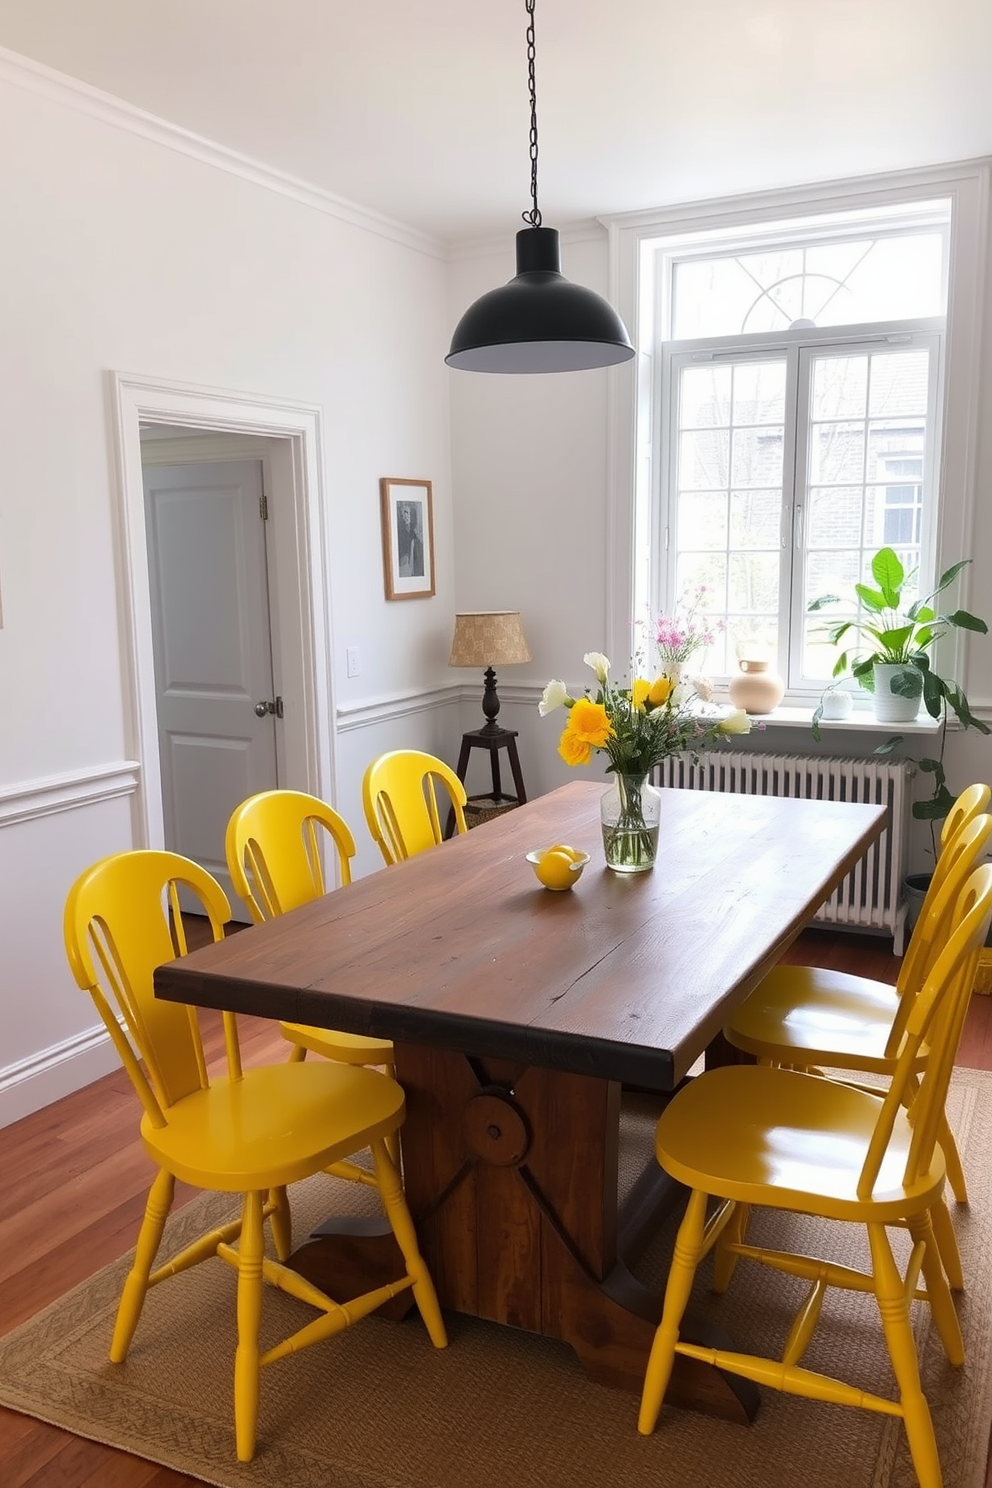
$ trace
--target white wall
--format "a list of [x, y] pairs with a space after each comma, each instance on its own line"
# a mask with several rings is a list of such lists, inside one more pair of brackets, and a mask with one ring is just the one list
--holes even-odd
[[[400, 738], [452, 755], [458, 747], [442, 750], [446, 690], [464, 680], [446, 669], [455, 602], [445, 351], [449, 327], [444, 252], [435, 244], [325, 210], [178, 151], [78, 106], [71, 89], [39, 91], [5, 59], [0, 76], [0, 197], [3, 203], [0, 389], [0, 709], [0, 988], [4, 1034], [0, 1056], [0, 1122], [12, 1119], [94, 1076], [114, 1061], [90, 1045], [96, 1012], [71, 981], [61, 944], [64, 894], [78, 871], [103, 854], [134, 845], [128, 798], [138, 774], [128, 763], [113, 517], [116, 500], [107, 371], [115, 370], [320, 407], [332, 645], [317, 664], [333, 677], [336, 706], [350, 714], [336, 762], [339, 802], [363, 840], [357, 783], [368, 759]], [[378, 482], [381, 475], [429, 477], [434, 485], [437, 598], [388, 604], [383, 595]], [[353, 644], [361, 649], [362, 675], [346, 679], [343, 654]], [[418, 708], [407, 695], [427, 690], [435, 709]], [[372, 849], [363, 853], [363, 868], [378, 866]]]

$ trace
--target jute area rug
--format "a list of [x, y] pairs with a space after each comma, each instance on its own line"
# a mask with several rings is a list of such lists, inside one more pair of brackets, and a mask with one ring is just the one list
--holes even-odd
[[[448, 1350], [435, 1352], [415, 1314], [399, 1325], [375, 1318], [263, 1372], [259, 1450], [251, 1466], [236, 1463], [233, 1441], [234, 1272], [216, 1260], [167, 1282], [150, 1294], [126, 1365], [106, 1362], [112, 1323], [128, 1259], [124, 1257], [0, 1341], [0, 1404], [227, 1488], [501, 1488], [514, 1483], [533, 1488], [682, 1488], [774, 1488], [814, 1482], [824, 1488], [911, 1488], [915, 1481], [899, 1420], [765, 1391], [756, 1422], [748, 1429], [668, 1407], [651, 1439], [636, 1433], [637, 1396], [590, 1383], [565, 1345], [453, 1314]], [[982, 1488], [992, 1414], [992, 1163], [992, 1073], [959, 1071], [948, 1110], [964, 1156], [972, 1203], [954, 1212], [968, 1286], [959, 1303], [968, 1356], [963, 1370], [948, 1367], [925, 1305], [914, 1307], [916, 1332], [947, 1488]], [[893, 1384], [873, 1299], [832, 1293], [805, 1364], [889, 1394]], [[713, 1299], [700, 1275], [697, 1304], [746, 1347], [780, 1348], [800, 1290], [797, 1282], [742, 1263], [726, 1296]], [[854, 1228], [758, 1215], [751, 1233], [757, 1238], [860, 1263]], [[369, 1193], [319, 1175], [292, 1195], [297, 1235], [333, 1210], [359, 1212]], [[230, 1200], [207, 1195], [175, 1214], [166, 1236], [170, 1250], [231, 1210]], [[301, 1304], [267, 1289], [264, 1324], [275, 1336], [295, 1327]], [[625, 1117], [625, 1147], [632, 1161], [651, 1144], [652, 1121], [634, 1112]], [[672, 1236], [662, 1234], [637, 1268], [647, 1281], [663, 1280]]]

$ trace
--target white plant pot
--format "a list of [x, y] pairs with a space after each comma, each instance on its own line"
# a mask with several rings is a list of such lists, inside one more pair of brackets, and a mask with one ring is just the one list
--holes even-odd
[[[891, 723], [905, 723], [914, 721], [918, 716], [922, 695], [922, 675], [917, 668], [906, 665], [875, 664], [873, 668], [874, 688], [874, 713], [876, 720]], [[915, 694], [911, 697], [892, 690], [892, 682], [907, 675], [914, 684]]]
[[847, 719], [852, 712], [853, 702], [850, 692], [838, 690], [825, 692], [821, 700], [822, 718], [828, 720], [840, 720]]

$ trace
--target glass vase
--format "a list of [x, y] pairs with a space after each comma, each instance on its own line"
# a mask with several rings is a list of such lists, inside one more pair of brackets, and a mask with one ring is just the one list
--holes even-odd
[[601, 799], [601, 825], [606, 863], [609, 868], [622, 873], [639, 873], [653, 867], [657, 853], [660, 817], [661, 795], [644, 774], [622, 774], [618, 772], [613, 775], [613, 783]]

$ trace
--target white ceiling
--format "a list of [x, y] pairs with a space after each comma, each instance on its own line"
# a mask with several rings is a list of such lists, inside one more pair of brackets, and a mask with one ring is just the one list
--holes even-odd
[[[992, 2], [986, 0], [566, 0], [536, 0], [541, 205], [546, 226], [679, 201], [992, 154]], [[524, 0], [0, 0], [0, 43], [250, 157], [444, 240], [516, 231], [530, 187]]]

